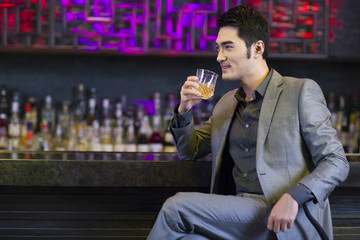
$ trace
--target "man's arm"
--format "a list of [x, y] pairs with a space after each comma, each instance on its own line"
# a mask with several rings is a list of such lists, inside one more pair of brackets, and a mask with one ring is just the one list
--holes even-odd
[[274, 206], [268, 219], [268, 229], [275, 232], [284, 231], [292, 227], [297, 215], [299, 205], [313, 198], [321, 205], [323, 204], [336, 185], [345, 180], [348, 174], [349, 166], [342, 146], [336, 135], [336, 131], [332, 126], [330, 122], [330, 114], [326, 106], [326, 103], [320, 88], [313, 80], [305, 81], [300, 92], [299, 105], [299, 112], [302, 135], [309, 151], [315, 167], [312, 172], [299, 181], [300, 182], [287, 191], [278, 201]]
[[299, 183], [301, 183], [309, 189], [315, 197], [316, 202], [322, 207], [328, 197], [335, 187], [347, 178], [349, 171], [349, 164], [345, 156], [345, 153], [342, 145], [337, 136], [337, 132], [332, 126], [330, 117], [331, 117], [330, 111], [327, 108], [325, 99], [321, 90], [317, 83], [311, 80], [307, 80], [303, 84], [299, 99], [299, 113], [301, 128], [301, 133], [308, 149], [314, 167], [309, 174], [302, 178]]
[[174, 112], [175, 114], [173, 119], [170, 123], [169, 130], [173, 136], [175, 141], [178, 154], [181, 160], [195, 160], [205, 156], [211, 152], [211, 120], [209, 120], [200, 127], [199, 129], [195, 130], [194, 127], [191, 110], [193, 106], [201, 101], [201, 94], [192, 89], [198, 87], [198, 85], [196, 82], [198, 78], [194, 76], [189, 76], [187, 80], [182, 87], [180, 94], [181, 98], [180, 104], [175, 108]]

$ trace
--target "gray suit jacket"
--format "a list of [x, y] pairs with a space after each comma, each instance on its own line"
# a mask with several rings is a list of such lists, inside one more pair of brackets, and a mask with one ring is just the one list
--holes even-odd
[[[331, 217], [328, 196], [338, 184], [346, 179], [349, 171], [349, 165], [346, 159], [342, 145], [337, 138], [336, 131], [332, 127], [330, 121], [330, 114], [320, 87], [313, 81], [309, 79], [298, 79], [290, 77], [283, 77], [275, 70], [266, 90], [259, 118], [256, 157], [256, 170], [264, 194], [269, 204], [274, 204], [284, 193], [288, 189], [297, 183], [301, 183], [311, 190], [316, 198], [316, 203], [308, 203], [309, 210], [323, 227], [331, 239], [333, 238]], [[224, 95], [213, 109], [212, 117], [198, 129], [194, 129], [193, 120], [188, 126], [181, 128], [170, 128], [175, 140], [179, 157], [183, 160], [196, 160], [212, 152], [212, 164], [211, 193], [220, 193], [219, 178], [223, 162], [223, 155], [229, 127], [238, 101], [234, 98], [237, 88]], [[301, 207], [293, 227], [286, 232], [278, 234], [278, 239], [319, 239], [318, 235], [313, 227], [306, 217]]]

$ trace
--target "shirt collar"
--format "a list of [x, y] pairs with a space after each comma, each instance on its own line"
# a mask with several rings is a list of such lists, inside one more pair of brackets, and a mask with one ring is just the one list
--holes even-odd
[[[270, 79], [271, 79], [273, 73], [273, 69], [270, 69], [270, 70], [266, 77], [265, 78], [256, 89], [253, 94], [253, 96], [252, 96], [254, 100], [260, 95], [260, 96], [264, 96], [266, 89]], [[241, 86], [235, 94], [235, 98], [240, 102], [241, 101], [245, 101], [246, 95], [242, 87]]]

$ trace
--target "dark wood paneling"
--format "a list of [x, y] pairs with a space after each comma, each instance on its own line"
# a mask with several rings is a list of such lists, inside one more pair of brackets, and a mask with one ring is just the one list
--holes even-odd
[[[0, 187], [0, 239], [62, 239], [66, 240], [77, 239], [145, 239], [152, 227], [162, 203], [169, 197], [180, 191], [191, 191], [208, 192], [207, 188], [143, 187], [118, 188], [84, 187]], [[355, 188], [337, 188], [330, 197], [333, 217], [334, 234], [335, 240], [346, 240], [360, 239], [360, 192]]]
[[208, 188], [166, 188], [127, 187], [121, 188], [91, 187], [0, 187], [0, 239], [95, 239], [145, 239], [151, 229], [162, 204], [166, 199], [179, 191], [190, 191], [207, 192]]

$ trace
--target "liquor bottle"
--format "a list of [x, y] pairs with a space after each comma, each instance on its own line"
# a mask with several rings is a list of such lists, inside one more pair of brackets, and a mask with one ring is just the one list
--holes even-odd
[[75, 105], [74, 108], [75, 124], [77, 124], [84, 121], [85, 115], [86, 106], [85, 103], [84, 86], [83, 84], [79, 84], [78, 86], [76, 99], [74, 105]]
[[35, 140], [34, 139], [34, 133], [32, 124], [34, 124], [31, 122], [26, 122], [26, 138], [25, 145], [24, 149], [27, 150], [36, 150], [38, 149], [37, 145], [37, 141]]
[[97, 109], [96, 102], [96, 90], [95, 88], [91, 88], [90, 91], [90, 96], [88, 100], [88, 105], [86, 117], [86, 121], [88, 126], [92, 126], [92, 122], [97, 118], [96, 113]]
[[71, 118], [69, 126], [67, 130], [67, 133], [65, 133], [66, 136], [65, 141], [65, 145], [67, 150], [70, 151], [75, 151], [77, 148], [77, 133], [75, 121], [72, 119]]
[[124, 131], [123, 128], [123, 113], [122, 104], [119, 100], [117, 103], [116, 101], [115, 115], [115, 124], [113, 128], [113, 151], [117, 152], [121, 152], [125, 151], [125, 148], [123, 136]]
[[46, 122], [48, 127], [49, 131], [50, 134], [54, 132], [55, 130], [55, 110], [52, 106], [52, 97], [49, 95], [47, 95], [45, 99], [45, 105], [41, 112], [42, 120], [42, 125], [44, 124], [44, 120]]
[[102, 147], [100, 139], [100, 125], [98, 120], [94, 118], [91, 129], [90, 146], [90, 151], [102, 151]]
[[351, 153], [355, 153], [357, 152], [359, 147], [358, 144], [358, 140], [360, 132], [360, 109], [358, 97], [358, 93], [356, 91], [353, 95], [351, 109], [349, 117], [349, 148], [348, 152]]
[[31, 120], [31, 104], [28, 102], [26, 102], [24, 108], [24, 118], [22, 122], [21, 129], [20, 145], [21, 145], [23, 149], [28, 150], [29, 146], [28, 142], [28, 137], [29, 127], [31, 127], [31, 132], [33, 132], [32, 125], [33, 127], [33, 124]]
[[149, 130], [150, 125], [149, 122], [149, 118], [146, 114], [142, 116], [141, 125], [138, 133], [137, 142], [137, 151], [140, 152], [149, 152], [150, 150], [149, 145], [149, 141], [148, 132], [152, 130]]
[[113, 129], [113, 137], [114, 135], [113, 142], [113, 151], [118, 152], [124, 152], [125, 150], [125, 146], [123, 136], [123, 129], [122, 120], [117, 118], [116, 125]]
[[20, 140], [21, 128], [21, 124], [19, 114], [19, 97], [18, 93], [14, 93], [13, 100], [11, 104], [11, 117], [9, 123], [8, 132], [9, 130], [9, 144], [8, 149], [11, 150], [19, 150], [20, 148]]
[[348, 140], [348, 144], [347, 153], [355, 153], [357, 148], [357, 140], [358, 140], [356, 136], [355, 129], [355, 124], [351, 123], [349, 123], [349, 127]]
[[116, 102], [115, 107], [115, 111], [114, 115], [115, 115], [116, 122], [118, 121], [123, 122], [123, 110], [122, 103], [120, 102]]
[[153, 132], [149, 140], [150, 150], [152, 152], [162, 152], [163, 150], [163, 140], [161, 136], [159, 131], [161, 118], [159, 115], [155, 115], [154, 117], [153, 115]]
[[0, 149], [7, 149], [8, 145], [8, 117], [9, 113], [7, 97], [7, 91], [5, 87], [4, 86], [1, 88], [0, 95]]
[[162, 109], [161, 96], [159, 92], [155, 92], [154, 97], [154, 103], [155, 113], [153, 117], [157, 117], [159, 121], [158, 126], [159, 129], [158, 130], [161, 135], [164, 131], [164, 126], [162, 116]]
[[[36, 145], [37, 146], [33, 145], [33, 150], [49, 151], [50, 150], [50, 146], [51, 136], [49, 132], [49, 128], [48, 121], [44, 119], [41, 124], [41, 130], [37, 135], [37, 141]], [[35, 140], [34, 143], [36, 142]]]
[[125, 151], [128, 152], [136, 152], [137, 148], [136, 143], [135, 131], [134, 120], [133, 118], [129, 118], [128, 121], [128, 125], [126, 133], [125, 142]]
[[62, 104], [62, 109], [58, 114], [58, 123], [60, 126], [62, 133], [62, 137], [65, 142], [66, 143], [69, 138], [69, 133], [70, 123], [72, 119], [72, 118], [69, 112], [69, 102], [65, 101]]
[[89, 149], [89, 132], [86, 123], [83, 121], [79, 122], [78, 121], [76, 125], [75, 123], [76, 131], [76, 146], [75, 150], [80, 151], [88, 151]]
[[64, 142], [63, 136], [64, 136], [62, 128], [60, 123], [59, 122], [56, 126], [55, 135], [53, 139], [52, 137], [51, 144], [51, 150], [56, 151], [65, 151], [66, 149], [65, 140]]
[[139, 134], [140, 129], [142, 124], [144, 113], [144, 106], [141, 104], [137, 106], [136, 116], [135, 121], [135, 135], [138, 136]]
[[112, 117], [111, 112], [111, 106], [110, 99], [108, 98], [104, 98], [102, 101], [102, 107], [101, 118], [103, 122], [110, 120], [110, 122]]
[[331, 114], [331, 122], [333, 127], [336, 128], [336, 114], [337, 116], [335, 105], [335, 94], [332, 92], [330, 92], [328, 96], [328, 108]]
[[169, 94], [168, 106], [166, 109], [164, 117], [165, 127], [165, 131], [163, 135], [164, 135], [163, 150], [165, 152], [176, 152], [176, 147], [174, 142], [173, 137], [168, 129], [168, 127], [173, 117], [173, 113], [175, 106], [175, 99], [174, 94]]
[[38, 126], [38, 111], [36, 102], [36, 98], [34, 96], [30, 96], [28, 99], [28, 102], [30, 106], [29, 109], [30, 109], [28, 114], [28, 118], [31, 123], [32, 121], [32, 125], [33, 131], [34, 133], [38, 131], [39, 127]]
[[20, 150], [26, 149], [27, 133], [27, 124], [24, 120], [21, 124], [20, 129], [20, 147], [19, 145]]
[[102, 118], [101, 131], [101, 135], [100, 133], [101, 139], [102, 151], [104, 151], [108, 152], [113, 150], [112, 135], [111, 136], [112, 131], [111, 126], [110, 104], [110, 100], [108, 98], [104, 98], [102, 102]]
[[111, 123], [109, 118], [108, 120], [104, 121], [103, 126], [101, 126], [101, 141], [102, 151], [109, 152], [113, 150], [113, 146], [112, 137], [111, 132], [112, 134]]
[[345, 97], [342, 93], [339, 98], [339, 109], [337, 113], [336, 120], [336, 129], [338, 133], [338, 136], [346, 152], [348, 150], [349, 138], [348, 140], [349, 126], [348, 115], [346, 110], [346, 106]]

